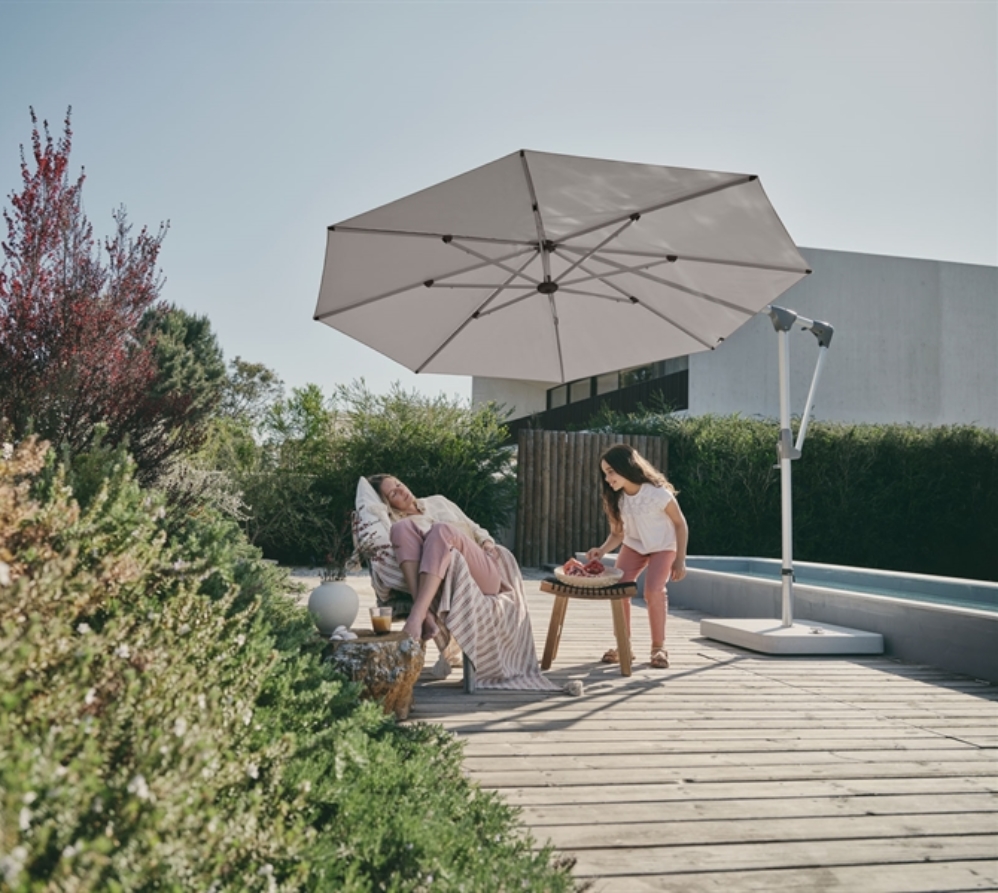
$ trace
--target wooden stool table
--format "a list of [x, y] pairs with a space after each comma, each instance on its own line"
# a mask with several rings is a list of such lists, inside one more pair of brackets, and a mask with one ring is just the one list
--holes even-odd
[[574, 598], [602, 601], [610, 601], [621, 675], [631, 676], [631, 647], [621, 600], [637, 595], [636, 583], [619, 583], [606, 587], [597, 588], [575, 587], [563, 583], [555, 578], [548, 578], [541, 582], [540, 591], [553, 594], [555, 598], [541, 665], [541, 670], [548, 670], [556, 657], [569, 599]]
[[362, 698], [380, 701], [386, 713], [394, 713], [398, 720], [407, 719], [410, 710], [414, 685], [423, 667], [423, 649], [419, 642], [400, 631], [377, 635], [370, 630], [356, 629], [357, 639], [330, 642], [326, 649], [328, 658], [340, 672], [363, 686]]

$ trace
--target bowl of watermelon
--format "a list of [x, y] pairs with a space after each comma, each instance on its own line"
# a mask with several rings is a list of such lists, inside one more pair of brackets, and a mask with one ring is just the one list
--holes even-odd
[[554, 576], [562, 583], [569, 586], [585, 588], [601, 588], [610, 586], [620, 582], [624, 572], [612, 567], [608, 567], [596, 559], [584, 563], [574, 558], [570, 558], [565, 564], [554, 569]]

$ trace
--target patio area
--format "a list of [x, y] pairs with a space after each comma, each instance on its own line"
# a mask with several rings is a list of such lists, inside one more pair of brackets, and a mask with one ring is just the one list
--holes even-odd
[[[409, 720], [438, 723], [466, 741], [466, 768], [477, 781], [519, 807], [534, 836], [577, 858], [575, 876], [592, 881], [594, 893], [664, 890], [701, 891], [847, 890], [867, 893], [998, 889], [998, 686], [887, 658], [779, 658], [756, 655], [700, 638], [697, 612], [671, 611], [668, 632], [671, 669], [650, 670], [647, 621], [640, 601], [634, 605], [635, 665], [631, 678], [596, 661], [613, 640], [609, 605], [573, 599], [568, 609], [560, 651], [548, 676], [560, 682], [578, 678], [586, 687], [582, 697], [463, 690], [460, 669], [443, 682], [422, 674]], [[527, 590], [538, 656], [542, 650], [553, 598], [538, 591], [543, 572], [526, 571]], [[353, 577], [364, 613], [374, 597], [363, 578]]]

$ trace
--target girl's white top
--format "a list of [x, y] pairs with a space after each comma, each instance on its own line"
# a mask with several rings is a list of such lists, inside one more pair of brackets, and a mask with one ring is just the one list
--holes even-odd
[[644, 482], [633, 497], [623, 492], [619, 505], [624, 531], [623, 544], [642, 554], [677, 549], [675, 526], [665, 511], [666, 507], [674, 498], [668, 489]]
[[417, 499], [416, 503], [422, 514], [407, 516], [416, 522], [418, 527], [424, 534], [428, 532], [434, 522], [444, 522], [452, 525], [468, 536], [480, 545], [493, 539], [488, 531], [475, 523], [454, 503], [442, 495], [434, 495]]

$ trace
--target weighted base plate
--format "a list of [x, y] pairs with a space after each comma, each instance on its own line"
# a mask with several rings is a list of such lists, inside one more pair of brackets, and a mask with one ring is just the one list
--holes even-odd
[[883, 635], [812, 621], [798, 621], [784, 628], [779, 620], [765, 619], [725, 619], [713, 618], [701, 620], [700, 628], [701, 636], [761, 653], [781, 655], [828, 655], [883, 654]]

